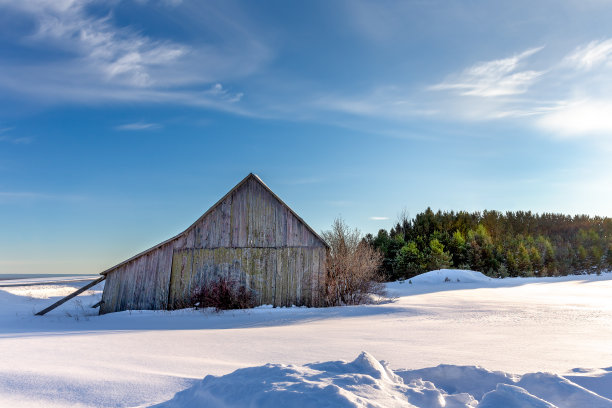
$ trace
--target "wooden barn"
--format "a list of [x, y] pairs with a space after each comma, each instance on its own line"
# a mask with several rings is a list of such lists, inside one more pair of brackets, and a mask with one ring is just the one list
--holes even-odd
[[100, 306], [100, 314], [133, 309], [178, 309], [187, 305], [194, 289], [224, 276], [236, 281], [250, 289], [254, 294], [257, 304], [271, 304], [277, 306], [304, 305], [319, 305], [324, 288], [327, 245], [317, 233], [311, 228], [254, 174], [249, 174], [185, 231], [103, 272], [106, 281]]

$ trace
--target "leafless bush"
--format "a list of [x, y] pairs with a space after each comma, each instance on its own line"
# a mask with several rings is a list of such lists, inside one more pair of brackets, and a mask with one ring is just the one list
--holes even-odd
[[252, 308], [255, 304], [255, 300], [252, 292], [242, 285], [235, 281], [222, 276], [217, 280], [197, 288], [193, 293], [191, 301], [192, 306], [199, 308], [204, 308], [213, 307], [217, 311], [223, 310]]
[[326, 295], [326, 304], [331, 305], [350, 305], [361, 304], [369, 302], [372, 294], [384, 295], [384, 285], [378, 272], [382, 261], [382, 255], [368, 244], [361, 239], [361, 235], [358, 229], [351, 230], [342, 219], [335, 219], [331, 230], [323, 232], [322, 236], [329, 245], [330, 249], [327, 260]]

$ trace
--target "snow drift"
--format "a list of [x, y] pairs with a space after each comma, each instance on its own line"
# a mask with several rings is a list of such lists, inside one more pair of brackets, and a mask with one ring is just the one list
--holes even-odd
[[408, 384], [404, 384], [403, 380], [389, 369], [384, 362], [380, 362], [366, 352], [362, 352], [353, 362], [336, 361], [308, 364], [303, 366], [274, 364], [242, 369], [221, 377], [207, 376], [201, 382], [186, 390], [178, 393], [172, 400], [155, 406], [159, 408], [200, 407], [344, 407], [410, 407], [414, 406], [433, 407], [473, 407], [476, 401], [467, 394], [449, 395], [429, 382], [415, 380]]
[[393, 372], [384, 361], [377, 360], [367, 352], [362, 352], [353, 362], [335, 361], [302, 365], [267, 364], [262, 366], [240, 369], [224, 376], [208, 376], [193, 386], [176, 394], [172, 400], [153, 406], [157, 408], [209, 407], [367, 407], [496, 408], [500, 407], [511, 408], [608, 408], [612, 407], [612, 401], [582, 387], [560, 376], [544, 373], [527, 374], [516, 376], [501, 372], [493, 372], [479, 367], [442, 365], [427, 369]]
[[451, 269], [441, 269], [424, 273], [416, 276], [409, 280], [414, 284], [428, 284], [451, 283], [489, 283], [493, 281], [492, 279], [479, 272], [469, 270]]

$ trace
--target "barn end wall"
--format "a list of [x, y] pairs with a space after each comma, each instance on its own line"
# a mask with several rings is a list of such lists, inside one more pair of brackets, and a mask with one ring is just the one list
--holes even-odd
[[286, 248], [227, 248], [205, 249], [185, 249], [174, 253], [171, 282], [170, 282], [168, 309], [178, 309], [190, 306], [189, 301], [195, 290], [223, 277], [227, 278], [252, 290], [256, 304], [270, 304], [276, 306], [304, 305], [309, 306], [318, 305], [321, 296], [320, 289], [324, 279], [326, 248], [287, 247]]
[[317, 305], [324, 282], [326, 247], [322, 240], [257, 178], [249, 176], [186, 231], [174, 238], [105, 272], [107, 276], [99, 314], [132, 309], [170, 309], [184, 307], [196, 287], [217, 277], [226, 276], [243, 283], [254, 292], [258, 304], [291, 305]]

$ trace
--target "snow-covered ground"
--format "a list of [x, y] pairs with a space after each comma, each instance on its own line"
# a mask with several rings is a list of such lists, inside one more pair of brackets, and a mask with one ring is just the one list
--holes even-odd
[[158, 404], [162, 407], [225, 406], [286, 406], [553, 407], [612, 407], [612, 274], [566, 277], [492, 280], [472, 271], [434, 271], [407, 281], [388, 284], [390, 300], [374, 305], [322, 309], [262, 307], [246, 311], [215, 312], [186, 310], [172, 312], [134, 311], [99, 316], [90, 307], [100, 299], [102, 284], [42, 317], [32, 315], [84, 283], [77, 282], [0, 287], [0, 407], [132, 407]]

